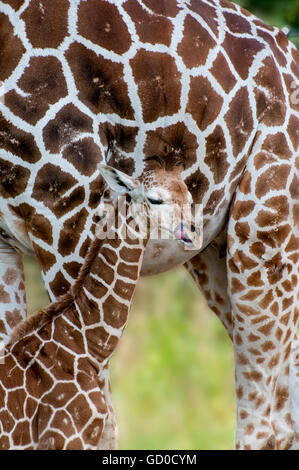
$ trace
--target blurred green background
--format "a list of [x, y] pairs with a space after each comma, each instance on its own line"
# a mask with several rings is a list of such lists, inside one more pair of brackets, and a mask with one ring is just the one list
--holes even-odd
[[[171, 272], [151, 278], [142, 278], [138, 286], [130, 316], [130, 320], [116, 353], [111, 362], [111, 375], [113, 395], [119, 426], [119, 445], [121, 449], [232, 449], [234, 444], [235, 409], [233, 354], [232, 347], [222, 326], [209, 310], [195, 285], [183, 267]], [[282, 27], [288, 24], [299, 29], [299, 0], [239, 0], [240, 4], [256, 14], [267, 22]], [[26, 257], [25, 264], [29, 309], [31, 313], [48, 303], [37, 264], [33, 259]]]

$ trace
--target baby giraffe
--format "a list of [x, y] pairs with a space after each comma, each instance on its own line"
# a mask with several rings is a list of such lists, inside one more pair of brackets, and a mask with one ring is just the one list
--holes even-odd
[[[100, 172], [113, 189], [125, 194], [122, 207], [118, 201], [113, 209], [95, 229], [95, 235], [79, 277], [69, 292], [57, 301], [19, 325], [14, 331], [6, 348], [0, 366], [0, 449], [95, 449], [102, 447], [101, 438], [109, 412], [104, 383], [101, 377], [124, 329], [136, 284], [139, 277], [143, 256], [148, 240], [148, 230], [150, 211], [142, 183], [128, 177], [122, 173], [104, 165], [99, 165]], [[109, 229], [109, 236], [102, 240], [103, 226]], [[179, 244], [186, 243], [180, 232], [180, 237], [174, 236]], [[133, 210], [137, 200], [139, 210]]]

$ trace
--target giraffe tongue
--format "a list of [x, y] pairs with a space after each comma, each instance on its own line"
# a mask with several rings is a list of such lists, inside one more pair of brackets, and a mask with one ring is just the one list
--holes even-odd
[[187, 236], [184, 231], [182, 222], [176, 228], [174, 232], [174, 235], [176, 239], [181, 240], [184, 242], [189, 244], [193, 242], [187, 237]]

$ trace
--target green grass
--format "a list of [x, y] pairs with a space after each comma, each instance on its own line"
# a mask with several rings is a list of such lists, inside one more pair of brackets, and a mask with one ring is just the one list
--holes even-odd
[[[184, 269], [180, 268], [169, 273], [151, 278], [143, 278], [138, 285], [134, 299], [129, 322], [111, 363], [111, 375], [113, 398], [119, 425], [119, 443], [121, 449], [233, 449], [235, 420], [234, 376], [232, 347], [222, 326], [207, 308], [204, 301], [192, 280]], [[31, 313], [48, 302], [42, 284], [37, 264], [31, 258], [25, 258], [28, 306]]]

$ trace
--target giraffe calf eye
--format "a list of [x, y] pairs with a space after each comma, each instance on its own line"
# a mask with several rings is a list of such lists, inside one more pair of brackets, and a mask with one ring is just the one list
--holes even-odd
[[163, 204], [163, 200], [159, 199], [154, 199], [147, 197], [149, 198], [147, 198], [150, 203], [153, 204]]

